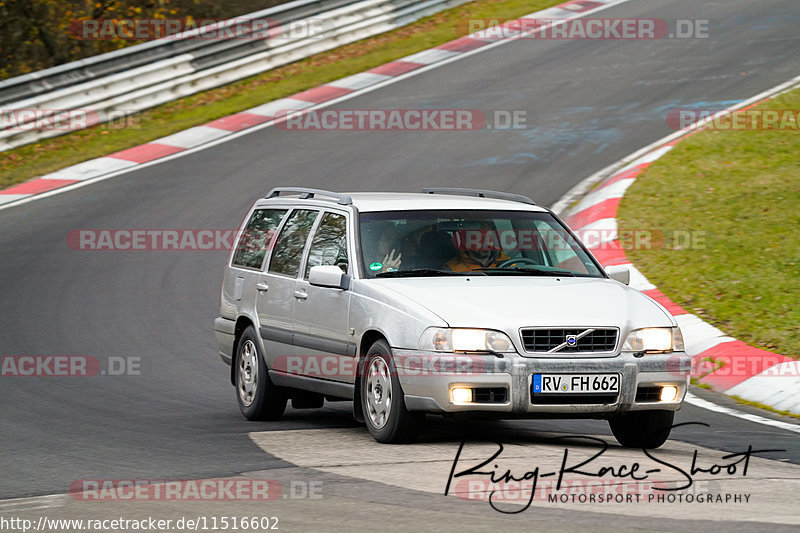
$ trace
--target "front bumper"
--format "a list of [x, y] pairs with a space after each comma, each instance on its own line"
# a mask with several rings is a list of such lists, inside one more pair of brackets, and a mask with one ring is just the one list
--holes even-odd
[[[546, 358], [524, 357], [516, 353], [504, 354], [502, 358], [493, 355], [445, 354], [393, 349], [399, 379], [405, 394], [405, 403], [408, 410], [436, 413], [456, 413], [477, 412], [507, 414], [511, 417], [545, 415], [605, 417], [617, 412], [653, 409], [678, 410], [688, 389], [691, 358], [683, 352], [664, 354], [649, 354], [638, 358], [629, 353], [621, 353], [614, 357], [590, 358]], [[555, 403], [542, 403], [537, 399], [532, 400], [532, 376], [537, 373], [556, 374], [602, 374], [611, 373], [620, 375], [619, 393], [612, 398], [599, 399], [596, 403], [584, 403], [588, 398], [550, 397]], [[450, 390], [454, 385], [484, 390], [506, 389], [505, 402], [454, 404], [450, 396]], [[646, 390], [665, 386], [677, 386], [678, 394], [673, 401], [662, 401], [642, 393]], [[441, 363], [449, 358], [451, 363]]]

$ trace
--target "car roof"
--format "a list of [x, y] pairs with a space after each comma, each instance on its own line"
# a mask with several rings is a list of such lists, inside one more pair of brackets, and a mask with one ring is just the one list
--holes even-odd
[[[362, 212], [398, 211], [403, 210], [504, 210], [546, 212], [546, 208], [517, 201], [501, 199], [449, 194], [402, 193], [392, 192], [353, 192], [341, 194], [348, 196], [352, 201], [352, 205]], [[259, 205], [270, 205], [275, 204], [290, 205], [339, 206], [335, 201], [313, 198], [301, 199], [296, 196], [280, 196], [259, 201]]]

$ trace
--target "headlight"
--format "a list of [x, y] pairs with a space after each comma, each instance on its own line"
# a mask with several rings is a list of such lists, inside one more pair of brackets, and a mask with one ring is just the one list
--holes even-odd
[[455, 352], [492, 352], [497, 353], [514, 351], [513, 344], [507, 335], [501, 332], [492, 330], [457, 328], [427, 328], [420, 338], [419, 347], [420, 351]]
[[682, 334], [679, 327], [672, 328], [645, 328], [632, 331], [627, 337], [623, 346], [623, 351], [634, 352], [661, 352], [684, 351], [684, 344]]

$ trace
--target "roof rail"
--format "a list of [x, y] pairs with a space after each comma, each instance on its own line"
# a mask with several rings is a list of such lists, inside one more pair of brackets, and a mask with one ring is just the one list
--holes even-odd
[[282, 194], [298, 194], [301, 199], [307, 199], [316, 198], [317, 195], [330, 197], [336, 200], [338, 204], [345, 205], [352, 205], [352, 198], [348, 195], [326, 190], [301, 187], [275, 187], [266, 196], [265, 198], [271, 198], [278, 197]]
[[426, 188], [421, 191], [426, 194], [445, 194], [469, 196], [474, 196], [484, 198], [490, 198], [508, 200], [533, 205], [537, 205], [532, 199], [522, 195], [504, 192], [469, 188]]

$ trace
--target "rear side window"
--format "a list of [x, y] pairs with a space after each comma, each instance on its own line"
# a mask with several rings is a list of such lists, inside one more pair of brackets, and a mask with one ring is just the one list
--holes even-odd
[[290, 215], [281, 231], [276, 243], [271, 257], [269, 269], [270, 272], [294, 277], [298, 275], [301, 261], [306, 242], [318, 212], [313, 210], [295, 210]]
[[259, 269], [263, 262], [267, 249], [273, 244], [276, 234], [276, 230], [287, 210], [276, 209], [257, 209], [253, 213], [238, 241], [232, 263], [236, 266]]
[[306, 280], [313, 266], [328, 265], [337, 265], [346, 273], [348, 269], [347, 240], [346, 233], [346, 219], [344, 215], [329, 212], [324, 215], [312, 241], [305, 272]]

